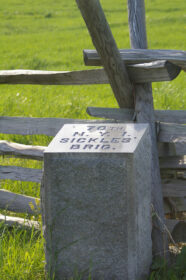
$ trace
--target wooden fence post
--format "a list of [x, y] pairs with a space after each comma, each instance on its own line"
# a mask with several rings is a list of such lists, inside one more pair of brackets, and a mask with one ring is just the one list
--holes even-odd
[[127, 71], [125, 65], [122, 60], [111, 31], [106, 19], [104, 13], [100, 4], [99, 0], [76, 0], [79, 8], [84, 19], [90, 34], [93, 42], [102, 60], [103, 65], [105, 70], [107, 74], [116, 99], [118, 103], [121, 108], [134, 108], [133, 90], [133, 86], [129, 79]]
[[[153, 103], [152, 88], [150, 83], [143, 84], [135, 84], [135, 101], [136, 121], [142, 123], [149, 123], [151, 132], [152, 150], [152, 164], [151, 168], [152, 186], [152, 202], [155, 213], [153, 217], [152, 241], [153, 243], [153, 256], [164, 256], [165, 252], [168, 248], [167, 243], [167, 238], [164, 232], [164, 217], [163, 200], [161, 184], [159, 162], [158, 157], [157, 144], [157, 140], [155, 122]], [[128, 0], [128, 16], [129, 22], [130, 34], [131, 48], [137, 48], [146, 49], [147, 47], [146, 29], [145, 20], [145, 9], [144, 0]]]

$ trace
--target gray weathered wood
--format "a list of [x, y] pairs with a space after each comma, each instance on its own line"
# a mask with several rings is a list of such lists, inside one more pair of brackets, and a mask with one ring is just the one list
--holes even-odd
[[[164, 257], [164, 250], [168, 248], [168, 242], [166, 242], [166, 237], [163, 230], [164, 217], [163, 200], [162, 189], [161, 184], [159, 162], [158, 156], [157, 143], [155, 121], [152, 91], [151, 84], [147, 83], [143, 84], [136, 84], [134, 89], [135, 99], [135, 103], [136, 121], [142, 123], [149, 123], [152, 146], [152, 150], [151, 173], [152, 183], [151, 187], [152, 191], [152, 202], [154, 210], [156, 215], [153, 216], [152, 239], [152, 247], [153, 255], [156, 256], [160, 255]], [[131, 47], [137, 49], [147, 49], [146, 29], [145, 20], [145, 13], [144, 0], [128, 0], [128, 16], [129, 20], [130, 37]], [[141, 50], [138, 54], [140, 57], [139, 53], [144, 51]], [[130, 51], [135, 53], [135, 50]]]
[[181, 156], [186, 155], [186, 143], [184, 142], [176, 142], [174, 143], [158, 143], [159, 156], [162, 157], [179, 156]]
[[21, 158], [25, 158], [39, 160], [43, 160], [43, 155], [44, 149], [47, 147], [41, 146], [36, 146], [26, 145], [15, 143], [10, 142], [5, 140], [0, 140], [0, 155], [4, 155], [13, 156]]
[[[108, 83], [108, 79], [103, 69], [92, 69], [94, 70], [71, 71], [51, 71], [29, 70], [6, 70], [0, 71], [0, 84], [31, 84], [52, 85], [81, 85], [86, 84], [101, 84]], [[162, 67], [163, 69], [162, 70], [166, 68], [167, 67]]]
[[[0, 84], [32, 84], [55, 85], [76, 85], [99, 84], [108, 84], [109, 81], [104, 69], [92, 69], [94, 70], [70, 71], [66, 72], [62, 72], [31, 70], [4, 70], [0, 71]], [[154, 61], [156, 62], [145, 63], [143, 64], [127, 65], [127, 70], [130, 78], [132, 82], [139, 83], [147, 82], [168, 81], [172, 80], [177, 77], [180, 72], [181, 68], [167, 61]]]
[[73, 119], [51, 118], [39, 118], [17, 117], [8, 117], [4, 116], [6, 117], [0, 117], [0, 133], [9, 134], [30, 135], [40, 135], [55, 136], [60, 129], [61, 129], [64, 124], [77, 123], [99, 123], [106, 122], [104, 123], [113, 122], [115, 121], [87, 120]]
[[0, 117], [0, 133], [10, 134], [31, 135], [36, 134], [34, 135], [41, 134], [51, 136], [57, 135], [56, 134], [64, 124], [69, 123], [73, 123], [73, 120], [68, 119], [52, 118], [32, 118], [22, 117], [24, 118], [16, 117]]
[[175, 178], [181, 182], [185, 185], [186, 183], [186, 170], [184, 169], [161, 169], [161, 177], [163, 182], [167, 182], [172, 183], [170, 182], [174, 183]]
[[172, 157], [161, 157], [160, 160], [160, 168], [163, 169], [168, 169], [181, 170], [186, 169], [186, 156], [174, 156]]
[[111, 119], [127, 122], [131, 122], [134, 116], [134, 109], [130, 109], [112, 108], [107, 108], [91, 107], [87, 107], [87, 112], [90, 116], [102, 118]]
[[36, 182], [40, 183], [41, 182], [42, 174], [42, 170], [40, 169], [25, 168], [16, 166], [0, 166], [0, 179], [3, 180], [7, 179], [14, 180], [25, 181], [32, 182]]
[[169, 62], [164, 60], [165, 61], [156, 61], [142, 64], [126, 65], [127, 69], [130, 79], [133, 83], [157, 82], [160, 81], [170, 81], [176, 78], [180, 72], [181, 68]]
[[186, 110], [155, 110], [155, 117], [156, 121], [168, 123], [175, 123], [182, 124], [186, 124]]
[[[172, 198], [173, 203], [174, 202], [176, 212], [185, 212], [186, 210], [186, 198], [184, 197], [180, 198], [182, 197], [177, 198], [176, 197]], [[167, 214], [172, 213], [172, 209], [170, 208], [170, 204], [169, 206], [166, 200], [164, 202], [164, 210], [165, 214]]]
[[40, 226], [39, 222], [26, 219], [21, 218], [19, 217], [15, 217], [7, 216], [0, 214], [0, 223], [2, 223], [2, 222], [8, 226], [8, 227], [17, 226], [27, 228], [33, 228], [33, 227], [38, 230], [42, 227]]
[[186, 142], [175, 142], [177, 143], [173, 143], [175, 151], [175, 155], [178, 156], [182, 155], [186, 155]]
[[1, 209], [5, 209], [9, 211], [21, 213], [27, 213], [33, 215], [38, 214], [40, 211], [40, 200], [36, 198], [28, 196], [17, 194], [11, 192], [6, 190], [0, 189], [0, 207]]
[[[183, 70], [186, 71], [186, 51], [176, 50], [147, 50], [144, 46], [141, 50], [139, 46], [137, 49], [124, 49], [120, 50], [120, 54], [122, 59], [125, 63], [126, 64], [130, 64], [143, 63], [160, 60], [166, 60], [178, 66]], [[90, 66], [101, 66], [102, 62], [96, 50], [84, 50], [84, 59], [85, 65]]]
[[164, 180], [162, 184], [163, 190], [163, 197], [182, 197], [186, 197], [186, 181], [184, 180], [172, 179], [170, 180]]
[[[103, 118], [110, 119], [125, 121], [131, 121], [133, 117], [134, 113], [134, 110], [132, 109], [111, 108], [110, 108], [88, 107], [87, 109], [87, 113], [91, 116]], [[155, 110], [155, 120], [159, 122], [174, 123], [186, 124], [186, 110]]]
[[101, 6], [99, 0], [86, 0], [88, 1], [80, 0], [76, 0], [77, 3], [88, 29], [92, 39], [93, 43], [97, 50], [100, 56], [106, 73], [109, 79], [110, 84], [112, 88], [116, 99], [120, 107], [125, 108], [132, 108], [134, 105], [133, 87], [131, 83], [125, 66], [121, 59], [120, 54], [118, 50], [110, 29]]
[[[132, 0], [128, 1], [128, 19], [130, 35], [130, 40], [131, 48], [134, 49], [142, 49], [147, 48], [147, 38], [146, 31], [145, 12], [145, 5], [144, 1], [140, 1], [137, 2]], [[137, 25], [140, 24], [140, 26]]]
[[159, 126], [158, 141], [161, 142], [173, 142], [171, 143], [180, 142], [186, 142], [186, 125], [176, 124], [160, 123]]

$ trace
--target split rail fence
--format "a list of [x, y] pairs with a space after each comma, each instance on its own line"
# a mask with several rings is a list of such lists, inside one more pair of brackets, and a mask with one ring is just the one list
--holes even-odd
[[[164, 200], [165, 214], [176, 215], [178, 213], [186, 211], [186, 117], [186, 111], [170, 111], [156, 110], [155, 114], [157, 125], [157, 139], [159, 146], [159, 156], [162, 179], [162, 183]], [[91, 70], [67, 72], [34, 71], [28, 70], [0, 71], [0, 84], [6, 84], [67, 84], [71, 85], [76, 84], [80, 84], [107, 83], [106, 75], [103, 69]], [[71, 123], [83, 123], [91, 121], [69, 119], [51, 118], [32, 118], [10, 117], [0, 117], [0, 133], [5, 134], [28, 135], [40, 135], [55, 136], [59, 130], [64, 124]], [[180, 65], [186, 70], [186, 53], [181, 52], [185, 58], [185, 61], [178, 62], [175, 67], [172, 63], [172, 59], [165, 61], [146, 62], [149, 51], [144, 51], [144, 59], [137, 65], [135, 58], [130, 57], [129, 69], [139, 72], [139, 75], [142, 82], [152, 80], [155, 76], [154, 80], [158, 81], [165, 80], [170, 80], [176, 77], [181, 70]], [[39, 203], [39, 199], [34, 198], [17, 194], [0, 189], [0, 208], [15, 212], [22, 213], [34, 214], [38, 213]], [[0, 155], [5, 156], [32, 159], [42, 161], [45, 147], [26, 145], [0, 140]], [[6, 179], [41, 183], [43, 170], [11, 166], [0, 166], [0, 179]], [[89, 107], [86, 112], [92, 116], [108, 119], [114, 122], [132, 122], [135, 110], [129, 109], [99, 108]], [[84, 51], [86, 64], [90, 65], [100, 65], [100, 61], [97, 57], [93, 64], [92, 58], [95, 53], [91, 51]], [[21, 219], [1, 216], [0, 217], [1, 221], [6, 219], [6, 223], [11, 225], [15, 222], [20, 224], [29, 225], [33, 224]], [[180, 221], [176, 220], [171, 220], [168, 223], [170, 229]], [[137, 69], [149, 69], [149, 66], [151, 70], [141, 72]], [[165, 58], [169, 59], [168, 54], [168, 50]], [[152, 60], [157, 59], [156, 55]], [[138, 79], [136, 74], [135, 79]]]
[[[182, 217], [186, 210], [186, 111], [163, 111], [157, 110], [155, 113], [157, 140], [159, 148], [159, 159], [161, 174], [164, 203], [164, 213], [173, 219], [167, 219], [167, 225], [172, 233], [180, 222], [177, 218]], [[124, 61], [131, 82], [137, 84], [159, 81], [170, 81], [176, 78], [181, 71], [186, 71], [186, 52], [182, 51], [135, 49], [120, 50], [121, 59]], [[0, 71], [0, 84], [29, 84], [52, 85], [74, 85], [97, 84], [108, 84], [109, 80], [104, 69], [93, 69], [95, 70], [73, 71], [68, 72], [50, 71], [14, 70]], [[4, 134], [33, 135], [41, 135], [54, 136], [64, 124], [73, 123], [85, 123], [91, 121], [70, 119], [50, 118], [30, 118], [8, 117], [4, 116], [0, 118], [0, 133]], [[19, 213], [26, 213], [34, 215], [40, 211], [39, 200], [35, 198], [21, 195], [0, 189], [0, 208]], [[5, 156], [39, 160], [43, 161], [43, 154], [45, 147], [41, 146], [32, 146], [9, 142], [2, 139], [0, 142], [0, 155]], [[33, 169], [14, 166], [0, 166], [0, 178], [6, 181], [6, 179], [41, 183], [43, 170], [39, 169]], [[87, 108], [87, 113], [92, 116], [106, 119], [92, 122], [134, 122], [135, 109], [92, 108]], [[102, 66], [101, 59], [95, 50], [84, 50], [84, 60], [86, 65], [98, 66]], [[34, 225], [31, 221], [0, 215], [0, 220], [5, 222], [10, 225], [17, 223], [27, 226]]]

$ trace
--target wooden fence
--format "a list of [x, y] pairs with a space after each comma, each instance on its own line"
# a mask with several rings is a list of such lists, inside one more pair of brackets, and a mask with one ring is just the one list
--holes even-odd
[[[181, 212], [186, 211], [186, 124], [186, 111], [165, 111], [157, 110], [155, 113], [157, 124], [157, 134], [159, 146], [159, 156], [161, 172], [164, 201], [165, 213], [173, 215]], [[108, 119], [103, 121], [90, 121], [69, 119], [51, 118], [30, 118], [8, 117], [0, 117], [0, 133], [6, 134], [31, 135], [41, 135], [54, 136], [64, 124], [72, 123], [101, 122], [133, 122], [134, 109], [122, 109], [100, 108], [89, 107], [86, 112], [92, 116]], [[19, 213], [37, 214], [40, 210], [39, 199], [17, 194], [4, 190], [0, 190], [0, 208]], [[39, 160], [42, 161], [43, 159], [44, 146], [33, 146], [14, 143], [4, 140], [0, 140], [0, 155], [5, 156]], [[39, 169], [26, 168], [14, 166], [0, 166], [0, 179], [6, 179], [41, 183], [43, 170]], [[26, 227], [34, 223], [20, 219], [15, 219], [10, 217], [6, 217], [6, 222], [10, 225], [15, 222], [19, 224], [23, 223]], [[172, 224], [176, 225], [179, 221], [172, 220], [172, 223], [168, 222], [169, 228], [174, 229]], [[5, 216], [1, 215], [0, 221], [5, 220]], [[34, 226], [39, 227], [35, 223]], [[26, 80], [24, 75], [23, 80]], [[40, 79], [37, 76], [37, 81]]]
[[[143, 90], [138, 86], [146, 83], [156, 81], [170, 81], [177, 77], [181, 70], [186, 71], [186, 52], [182, 51], [134, 49], [130, 50], [122, 50], [118, 51], [116, 46], [110, 40], [111, 34], [108, 28], [104, 28], [104, 36], [100, 37], [99, 32], [95, 28], [92, 31], [87, 12], [88, 5], [84, 6], [84, 1], [78, 0], [79, 7], [80, 7], [90, 32], [95, 32], [92, 37], [95, 45], [102, 55], [101, 59], [95, 50], [84, 50], [84, 60], [86, 65], [99, 65], [104, 64], [104, 69], [98, 69], [82, 71], [61, 72], [51, 71], [18, 70], [4, 71], [0, 71], [0, 84], [7, 84], [75, 85], [92, 84], [101, 84], [110, 83], [120, 107], [134, 108], [134, 102], [130, 94], [134, 83], [137, 91]], [[186, 111], [155, 111], [156, 131], [157, 139], [159, 147], [159, 159], [161, 174], [165, 213], [177, 218], [177, 214], [186, 211], [186, 120]], [[54, 136], [64, 124], [71, 123], [83, 123], [91, 121], [53, 118], [29, 118], [7, 117], [0, 117], [0, 133], [8, 134], [31, 135], [43, 135]], [[26, 212], [30, 214], [39, 213], [40, 209], [39, 204], [39, 200], [35, 198], [12, 193], [5, 190], [0, 190], [0, 208], [16, 212]], [[43, 152], [46, 147], [40, 146], [32, 146], [15, 143], [11, 143], [4, 140], [0, 142], [0, 154], [4, 156], [11, 156], [30, 159], [43, 160]], [[0, 179], [7, 179], [24, 181], [41, 182], [42, 174], [42, 170], [38, 169], [31, 169], [13, 166], [0, 166]], [[136, 110], [129, 109], [88, 108], [87, 112], [92, 116], [108, 119], [104, 122], [133, 122], [135, 119]], [[16, 222], [20, 224], [24, 223], [29, 226], [32, 222], [1, 216], [0, 220], [5, 220], [9, 224]], [[179, 220], [168, 220], [167, 224], [172, 232]], [[97, 42], [103, 42], [106, 37], [106, 46], [109, 50], [108, 55]], [[119, 65], [121, 69], [118, 74], [118, 79], [120, 86], [118, 87], [115, 77], [115, 72], [118, 68], [114, 65]], [[149, 98], [148, 111], [152, 113], [152, 102]], [[110, 52], [114, 58], [114, 63], [110, 65]], [[100, 18], [102, 17], [101, 11], [97, 5]], [[153, 186], [153, 196], [155, 196], [156, 190]], [[90, 8], [93, 3], [89, 1]], [[96, 123], [104, 121], [93, 121]], [[142, 101], [138, 100], [137, 105]], [[122, 58], [123, 63], [119, 63]], [[138, 123], [141, 120], [137, 118]], [[98, 26], [100, 25], [95, 21]]]

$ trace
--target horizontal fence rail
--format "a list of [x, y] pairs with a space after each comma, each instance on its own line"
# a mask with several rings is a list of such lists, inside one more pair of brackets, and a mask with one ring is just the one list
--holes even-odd
[[88, 123], [115, 123], [118, 121], [110, 120], [111, 121], [107, 120], [106, 121], [100, 120], [89, 120], [73, 119], [51, 118], [43, 118], [11, 117], [0, 117], [0, 133], [7, 134], [29, 135], [40, 135], [55, 136], [60, 129], [61, 129], [63, 125], [77, 123], [75, 124]]
[[164, 143], [160, 142], [158, 144], [159, 157], [168, 157], [175, 156], [182, 157], [182, 155], [186, 155], [186, 142], [182, 141], [184, 142], [167, 143], [169, 142]]
[[[0, 133], [8, 134], [31, 135], [40, 135], [55, 136], [64, 124], [77, 123], [103, 123], [103, 122], [107, 123], [132, 121], [134, 115], [132, 110], [125, 110], [124, 108], [123, 114], [120, 110], [121, 113], [119, 118], [112, 120], [100, 121], [102, 120], [89, 120], [71, 119], [49, 118], [32, 118], [10, 117], [0, 117]], [[186, 125], [176, 124], [161, 123], [160, 121], [159, 128], [159, 134], [158, 138], [160, 142], [174, 142], [177, 140], [181, 141], [185, 139], [186, 133]], [[106, 119], [107, 110], [105, 110], [105, 117]], [[159, 114], [159, 111], [156, 111], [156, 115]], [[171, 115], [171, 111], [169, 111], [170, 117]], [[93, 115], [98, 117], [98, 114]], [[115, 119], [117, 116], [115, 112]], [[126, 119], [122, 119], [123, 116]], [[159, 121], [161, 118], [159, 116]], [[99, 117], [101, 117], [100, 113]], [[167, 118], [168, 120], [168, 113]], [[165, 115], [164, 118], [165, 121]], [[89, 111], [90, 113], [90, 108]], [[119, 109], [114, 109], [117, 110]]]
[[0, 179], [6, 179], [23, 181], [34, 182], [41, 183], [42, 173], [41, 169], [26, 168], [15, 166], [0, 166]]
[[182, 170], [186, 169], [186, 156], [173, 156], [171, 157], [161, 157], [160, 160], [160, 165], [161, 169], [167, 169]]
[[14, 225], [23, 227], [27, 228], [31, 228], [33, 227], [38, 230], [41, 228], [39, 222], [30, 220], [17, 217], [13, 217], [0, 214], [0, 223], [2, 223], [2, 222], [6, 224], [6, 225], [10, 227], [14, 226]]
[[33, 197], [17, 194], [14, 193], [6, 190], [0, 189], [0, 207], [1, 209], [5, 209], [9, 211], [21, 213], [27, 213], [33, 215], [38, 214], [40, 211], [40, 199], [35, 198]]
[[[125, 64], [145, 63], [148, 62], [160, 60], [166, 60], [180, 67], [181, 67], [182, 70], [186, 71], [186, 51], [176, 50], [160, 50], [140, 49], [121, 49], [120, 52], [121, 57]], [[99, 56], [96, 50], [84, 50], [83, 55], [84, 53], [84, 59], [85, 65], [90, 66], [101, 66], [102, 64]]]
[[[164, 183], [162, 184], [163, 190], [163, 196], [166, 197], [186, 197], [186, 181], [182, 180], [171, 179], [168, 183]], [[167, 181], [169, 180], [164, 180]]]
[[159, 124], [159, 128], [158, 141], [161, 142], [168, 142], [172, 143], [177, 142], [186, 142], [186, 125], [177, 124], [173, 124], [161, 123]]
[[[132, 121], [134, 115], [134, 111], [133, 109], [129, 109], [109, 108], [93, 107], [89, 107], [87, 108], [87, 112], [90, 116], [108, 119], [112, 119], [120, 121]], [[182, 124], [186, 124], [186, 111], [184, 110], [155, 110], [155, 120], [158, 122], [173, 123]]]
[[7, 156], [12, 156], [22, 158], [32, 159], [37, 160], [43, 160], [43, 153], [46, 147], [42, 146], [36, 146], [20, 144], [11, 142], [4, 140], [0, 140], [0, 155]]
[[[29, 84], [52, 85], [77, 85], [100, 84], [108, 84], [109, 81], [104, 69], [92, 69], [94, 70], [71, 71], [51, 71], [29, 70], [0, 70], [0, 84]], [[164, 81], [170, 81], [176, 78], [180, 72], [181, 68], [165, 60], [160, 61], [156, 61], [148, 63], [139, 64], [127, 65], [127, 70], [131, 81], [135, 83], [153, 82]]]

